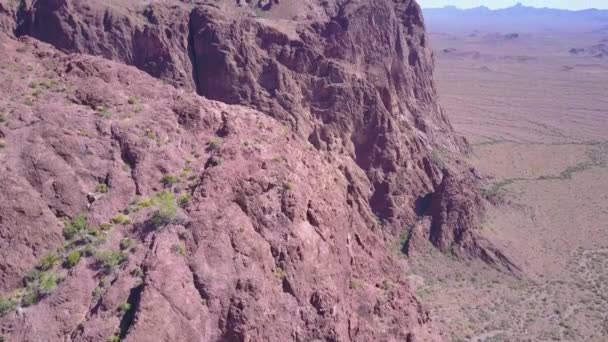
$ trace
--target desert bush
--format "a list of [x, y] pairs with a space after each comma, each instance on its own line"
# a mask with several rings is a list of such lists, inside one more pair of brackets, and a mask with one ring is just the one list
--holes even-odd
[[15, 298], [0, 296], [0, 316], [1, 316], [16, 308], [18, 304], [19, 303], [13, 299]]
[[274, 276], [278, 279], [281, 280], [285, 279], [286, 275], [286, 274], [285, 270], [282, 267], [278, 266], [280, 267], [276, 267], [273, 272]]
[[183, 256], [186, 254], [186, 250], [183, 244], [174, 244], [173, 246], [172, 244], [171, 250], [173, 253], [178, 255]]
[[81, 258], [82, 254], [79, 250], [77, 250], [70, 252], [67, 256], [65, 262], [65, 267], [70, 268], [72, 268], [76, 266], [79, 262]]
[[97, 108], [97, 115], [103, 118], [107, 119], [111, 117], [111, 113], [109, 112], [108, 108], [104, 106], [101, 106]]
[[173, 193], [167, 191], [163, 191], [155, 196], [153, 200], [154, 205], [157, 207], [157, 211], [152, 215], [151, 222], [155, 228], [158, 228], [171, 223], [177, 212], [177, 207], [175, 199]]
[[120, 248], [121, 250], [125, 250], [129, 248], [131, 246], [132, 242], [133, 241], [129, 238], [123, 238], [120, 243]]
[[219, 139], [215, 138], [213, 139], [211, 139], [208, 143], [208, 148], [211, 152], [212, 151], [220, 149], [221, 145], [221, 141]]
[[96, 187], [96, 192], [101, 193], [107, 193], [108, 191], [108, 185], [104, 183], [98, 183]]
[[54, 253], [50, 253], [46, 255], [40, 260], [39, 266], [38, 264], [37, 268], [41, 271], [47, 271], [53, 268], [59, 261], [59, 257]]
[[131, 310], [132, 308], [131, 304], [127, 302], [120, 304], [118, 309], [124, 314], [125, 314]]
[[137, 103], [137, 98], [133, 96], [130, 96], [128, 99], [128, 104], [133, 105]]
[[113, 336], [108, 337], [106, 341], [109, 342], [120, 342], [120, 337], [117, 335], [111, 335]]
[[130, 204], [129, 209], [130, 212], [137, 212], [143, 209], [150, 207], [154, 205], [153, 200], [150, 198], [141, 198], [139, 199], [134, 201]]
[[123, 225], [127, 225], [131, 223], [130, 218], [126, 215], [122, 213], [118, 213], [113, 219], [112, 217], [112, 223], [117, 224]]
[[99, 266], [109, 273], [122, 264], [128, 260], [127, 254], [121, 251], [104, 251], [102, 252], [98, 252], [95, 257]]
[[171, 175], [164, 175], [161, 180], [161, 182], [164, 186], [168, 187], [176, 184], [179, 182], [179, 178], [177, 176]]
[[186, 194], [184, 193], [179, 196], [177, 201], [178, 201], [179, 206], [183, 206], [186, 205], [191, 198], [192, 197], [190, 194]]
[[69, 222], [65, 225], [63, 233], [65, 238], [69, 240], [76, 236], [80, 232], [87, 229], [87, 223], [86, 216], [82, 214], [76, 216]]
[[410, 236], [410, 228], [406, 228], [400, 235], [399, 244], [399, 248], [402, 253], [406, 253], [407, 251], [407, 246]]
[[27, 306], [35, 304], [45, 296], [51, 294], [57, 287], [62, 278], [58, 275], [52, 272], [44, 272], [32, 271], [26, 278], [26, 288], [25, 293], [22, 299], [22, 305]]

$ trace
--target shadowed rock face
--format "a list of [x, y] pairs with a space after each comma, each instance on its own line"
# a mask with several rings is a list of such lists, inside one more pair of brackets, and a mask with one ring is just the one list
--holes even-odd
[[[0, 204], [0, 288], [10, 307], [0, 320], [1, 334], [11, 340], [53, 340], [98, 341], [114, 335], [124, 340], [235, 341], [385, 341], [428, 341], [441, 340], [404, 278], [403, 263], [392, 249], [400, 232], [420, 214], [428, 214], [432, 224], [422, 235], [445, 251], [453, 245], [479, 256], [474, 226], [483, 212], [481, 200], [458, 154], [467, 144], [456, 138], [436, 99], [432, 76], [432, 53], [428, 47], [419, 8], [414, 1], [169, 1], [165, 2], [57, 0], [33, 1], [12, 8], [8, 1], [0, 1], [0, 24], [9, 34], [34, 37], [17, 40], [2, 35], [2, 98]], [[438, 167], [432, 151], [440, 148], [454, 154], [447, 172]], [[64, 232], [81, 214], [88, 223], [72, 237]], [[50, 252], [60, 258], [49, 267], [38, 264]], [[68, 263], [67, 254], [78, 251], [83, 255], [75, 266]], [[423, 210], [414, 210], [422, 197], [431, 198]], [[38, 265], [38, 273], [22, 279]]]

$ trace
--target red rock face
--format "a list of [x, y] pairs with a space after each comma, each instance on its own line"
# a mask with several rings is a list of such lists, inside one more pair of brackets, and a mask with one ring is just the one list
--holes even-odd
[[53, 2], [35, 1], [23, 13], [24, 21], [15, 32], [33, 36], [65, 50], [95, 54], [134, 65], [152, 75], [181, 86], [196, 87], [199, 94], [214, 100], [253, 107], [285, 123], [311, 142], [317, 149], [352, 159], [365, 171], [373, 189], [369, 204], [380, 220], [401, 228], [414, 218], [413, 200], [432, 191], [442, 176], [430, 160], [430, 151], [440, 146], [457, 152], [466, 146], [452, 134], [452, 128], [437, 103], [432, 75], [432, 52], [428, 46], [420, 9], [414, 1], [397, 2], [388, 0], [355, 1], [259, 3], [254, 13], [245, 2], [239, 6], [230, 1], [216, 2], [196, 7], [179, 2], [172, 7], [157, 5], [146, 6], [131, 4], [118, 8], [100, 2], [59, 0]]
[[55, 340], [98, 341], [114, 337], [129, 341], [169, 340], [188, 341], [432, 341], [441, 339], [405, 280], [402, 259], [394, 250], [396, 237], [419, 215], [429, 215], [429, 226], [418, 235], [445, 250], [456, 248], [491, 261], [503, 257], [475, 235], [473, 228], [484, 211], [475, 184], [456, 162], [440, 169], [431, 151], [441, 148], [452, 153], [455, 161], [467, 144], [456, 137], [437, 102], [432, 77], [432, 54], [427, 44], [419, 7], [412, 1], [203, 1], [198, 5], [180, 1], [146, 3], [69, 0], [33, 1], [14, 7], [0, 3], [0, 24], [7, 33], [34, 38], [1, 37], [0, 55], [3, 98], [0, 102], [0, 253], [1, 333], [6, 340]]

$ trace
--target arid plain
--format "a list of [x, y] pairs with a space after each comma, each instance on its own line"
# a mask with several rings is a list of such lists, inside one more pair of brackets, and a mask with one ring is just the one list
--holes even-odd
[[436, 58], [436, 78], [442, 103], [456, 130], [471, 142], [470, 161], [484, 178], [484, 194], [494, 202], [483, 225], [483, 234], [502, 248], [523, 269], [519, 276], [507, 275], [474, 261], [463, 263], [429, 250], [430, 256], [415, 265], [412, 277], [418, 281], [417, 292], [430, 307], [449, 340], [462, 341], [608, 341], [608, 55], [600, 50], [608, 40], [608, 30], [601, 27], [586, 27], [575, 32], [540, 31], [519, 33], [515, 31], [496, 33], [487, 28], [482, 31], [442, 32], [427, 21]]

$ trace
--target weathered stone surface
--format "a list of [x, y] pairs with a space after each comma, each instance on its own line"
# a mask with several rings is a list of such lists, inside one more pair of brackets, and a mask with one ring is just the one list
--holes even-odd
[[[327, 159], [305, 140], [271, 117], [250, 108], [221, 104], [169, 86], [131, 68], [93, 57], [64, 54], [31, 39], [21, 42], [2, 38], [3, 79], [16, 71], [29, 69], [28, 79], [7, 81], [1, 106], [6, 120], [1, 125], [4, 147], [1, 152], [3, 188], [2, 215], [2, 251], [11, 251], [1, 262], [3, 273], [2, 296], [17, 296], [23, 288], [19, 281], [45, 255], [62, 244], [62, 221], [84, 212], [92, 229], [124, 212], [131, 220], [103, 232], [75, 268], [64, 269], [60, 261], [49, 270], [63, 280], [36, 304], [7, 311], [0, 319], [1, 334], [7, 340], [50, 340], [99, 341], [115, 335], [128, 342], [159, 338], [184, 341], [217, 340], [337, 340], [406, 340], [414, 335], [424, 340], [440, 340], [424, 308], [415, 299], [393, 251], [387, 245], [367, 203], [367, 177], [352, 160]], [[132, 200], [158, 195], [162, 190], [190, 196], [163, 227], [152, 227], [156, 204], [135, 211]], [[122, 247], [128, 260], [107, 270], [96, 258], [110, 251], [118, 252]], [[108, 184], [107, 193], [96, 190], [99, 183]], [[174, 174], [176, 181], [163, 180]], [[127, 237], [131, 245], [121, 247]]]
[[[170, 340], [187, 341], [433, 341], [442, 339], [405, 279], [406, 270], [394, 250], [399, 234], [421, 216], [426, 216], [411, 237], [427, 239], [443, 250], [456, 250], [504, 267], [509, 261], [473, 231], [483, 213], [483, 202], [460, 154], [468, 145], [455, 135], [436, 98], [432, 72], [433, 62], [418, 4], [411, 0], [177, 1], [26, 0], [0, 2], [0, 27], [10, 35], [0, 37], [1, 84], [0, 161], [0, 290], [3, 296], [21, 300], [0, 318], [1, 335], [8, 340], [55, 340], [98, 341], [114, 336], [126, 341]], [[26, 308], [24, 299], [41, 278], [24, 289], [23, 278], [36, 266], [46, 276], [51, 272], [58, 277]], [[64, 239], [63, 228], [80, 215], [86, 216], [88, 225], [74, 242]], [[74, 267], [60, 265], [74, 249], [82, 251], [82, 260]], [[38, 263], [50, 252], [62, 259], [45, 268]], [[437, 150], [451, 155], [449, 162], [437, 160]]]

